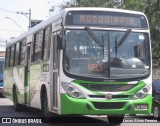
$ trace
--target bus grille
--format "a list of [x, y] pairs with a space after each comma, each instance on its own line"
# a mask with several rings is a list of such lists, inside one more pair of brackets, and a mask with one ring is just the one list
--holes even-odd
[[[117, 99], [121, 98], [122, 99], [126, 99], [130, 98], [131, 95], [112, 95], [112, 99]], [[105, 95], [89, 95], [90, 98], [105, 98]]]
[[93, 91], [108, 92], [116, 92], [125, 91], [129, 90], [137, 85], [138, 84], [82, 84], [80, 85], [88, 89], [89, 90]]
[[126, 102], [92, 102], [95, 108], [98, 109], [122, 109], [125, 103]]

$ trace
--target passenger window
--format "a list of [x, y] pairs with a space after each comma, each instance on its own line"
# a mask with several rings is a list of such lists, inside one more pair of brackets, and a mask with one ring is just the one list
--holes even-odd
[[41, 54], [42, 50], [42, 43], [43, 31], [41, 31], [37, 33], [34, 35], [34, 42], [33, 55], [33, 61], [36, 61], [41, 59], [41, 56], [42, 52]]
[[15, 49], [15, 45], [12, 45], [11, 48], [10, 52], [11, 50], [10, 59], [10, 66], [14, 66], [14, 59]]
[[51, 38], [51, 33], [50, 35], [51, 31], [51, 27], [47, 27], [49, 28], [44, 29], [43, 34], [43, 48], [42, 53], [43, 51], [42, 58], [45, 59], [49, 59], [50, 46]]
[[5, 62], [5, 66], [6, 68], [10, 66], [10, 48], [9, 46], [6, 50]]
[[18, 43], [20, 42], [16, 43], [15, 56], [15, 65], [19, 65], [19, 47], [20, 43]]
[[20, 49], [20, 65], [24, 64], [25, 58], [25, 53], [26, 41], [24, 39], [22, 42], [21, 40]]

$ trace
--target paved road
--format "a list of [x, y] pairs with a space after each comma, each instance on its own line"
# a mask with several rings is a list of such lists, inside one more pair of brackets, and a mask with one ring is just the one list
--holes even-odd
[[[4, 122], [6, 119], [10, 119], [11, 117], [12, 122], [15, 122], [11, 124], [7, 123], [3, 124], [1, 123], [0, 125], [4, 125], [13, 126], [21, 125], [23, 124], [19, 123], [16, 122], [20, 121], [26, 122], [28, 123], [24, 124], [23, 125], [28, 126], [67, 126], [106, 126], [116, 126], [112, 124], [112, 125], [108, 123], [106, 116], [94, 116], [84, 117], [86, 116], [72, 117], [68, 116], [62, 117], [54, 117], [50, 123], [29, 124], [28, 122], [28, 119], [37, 119], [37, 121], [43, 121], [43, 119], [40, 120], [39, 117], [43, 114], [39, 111], [32, 109], [24, 108], [22, 112], [15, 112], [13, 109], [13, 105], [12, 101], [11, 101], [6, 98], [0, 98], [0, 118], [2, 122], [2, 117]], [[153, 123], [153, 122], [158, 120], [154, 120], [152, 116], [148, 116], [140, 115], [139, 116], [131, 117], [126, 116], [123, 123], [122, 122], [121, 126], [158, 126], [160, 125], [160, 121]], [[135, 121], [137, 121], [137, 123], [128, 123], [130, 120], [130, 122]], [[147, 123], [144, 121], [151, 121], [151, 123]], [[13, 120], [15, 119], [22, 119], [20, 120]], [[34, 120], [29, 120], [30, 121], [36, 121]], [[7, 118], [3, 118], [5, 117]], [[144, 123], [141, 123], [142, 122]]]

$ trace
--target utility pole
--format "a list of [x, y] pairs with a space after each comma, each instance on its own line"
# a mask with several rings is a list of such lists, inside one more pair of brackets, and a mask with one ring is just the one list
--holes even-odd
[[[28, 27], [30, 30], [31, 26], [31, 9], [29, 9], [29, 12], [21, 12], [23, 11], [19, 12], [17, 10], [17, 14], [21, 14], [28, 18], [29, 20], [29, 27]], [[27, 16], [28, 15], [30, 16]]]

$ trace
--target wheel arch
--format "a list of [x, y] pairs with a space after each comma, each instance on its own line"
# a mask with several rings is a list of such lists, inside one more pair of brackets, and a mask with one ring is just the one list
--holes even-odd
[[41, 111], [43, 107], [42, 108], [44, 94], [46, 93], [47, 95], [47, 89], [45, 84], [42, 84], [40, 92], [40, 97], [41, 107]]

